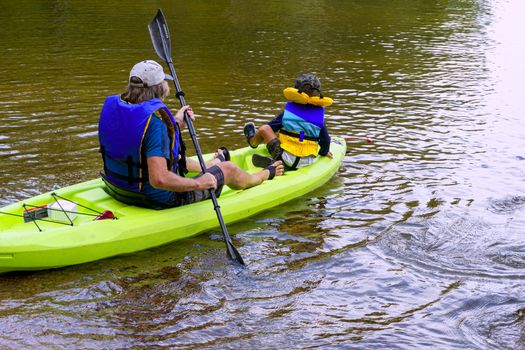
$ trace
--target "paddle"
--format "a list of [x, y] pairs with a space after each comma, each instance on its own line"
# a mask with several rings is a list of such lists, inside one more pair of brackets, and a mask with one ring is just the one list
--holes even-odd
[[[176, 95], [182, 107], [186, 105], [183, 92], [178, 81], [171, 56], [171, 42], [167, 24], [161, 9], [159, 9], [154, 19], [149, 23], [148, 27], [154, 48], [157, 54], [162, 60], [166, 62], [173, 77], [176, 90]], [[218, 202], [214, 191], [210, 189], [210, 194], [222, 231], [227, 248], [227, 252], [230, 259], [237, 261], [240, 265], [245, 265], [244, 261], [232, 242], [222, 216]], [[185, 111], [184, 118], [197, 153], [198, 159], [203, 173], [206, 173], [206, 167], [193, 125], [191, 119]]]

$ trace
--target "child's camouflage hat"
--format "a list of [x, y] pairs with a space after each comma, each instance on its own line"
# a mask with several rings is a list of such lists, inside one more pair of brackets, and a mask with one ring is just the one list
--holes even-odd
[[310, 96], [322, 96], [321, 91], [321, 84], [319, 78], [314, 75], [309, 73], [304, 73], [306, 74], [302, 74], [296, 79], [294, 87], [300, 92], [304, 92]]

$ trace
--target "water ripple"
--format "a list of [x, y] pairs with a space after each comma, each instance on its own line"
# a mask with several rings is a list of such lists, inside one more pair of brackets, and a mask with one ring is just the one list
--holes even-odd
[[[523, 78], [520, 6], [517, 1], [445, 2], [326, 2], [327, 7], [273, 1], [228, 4], [187, 2], [164, 8], [173, 29], [173, 56], [188, 101], [199, 115], [195, 123], [203, 152], [210, 152], [222, 144], [232, 149], [246, 145], [241, 129], [247, 120], [263, 125], [284, 108], [283, 88], [293, 85], [296, 74], [308, 71], [320, 75], [324, 94], [336, 100], [327, 110], [326, 122], [331, 135], [373, 137], [374, 143], [351, 141], [341, 169], [326, 185], [304, 197], [227, 227], [249, 266], [241, 270], [228, 262], [219, 230], [157, 249], [54, 271], [0, 276], [0, 348], [181, 348], [186, 349], [281, 348], [524, 348], [523, 269], [525, 265], [523, 163], [525, 140], [521, 129]], [[0, 204], [8, 204], [43, 192], [96, 177], [102, 166], [98, 152], [97, 123], [103, 96], [121, 92], [126, 83], [129, 62], [154, 57], [143, 16], [152, 10], [143, 2], [130, 2], [116, 11], [113, 3], [57, 2], [45, 7], [30, 2], [3, 5], [0, 50], [5, 73], [0, 84], [0, 182]], [[166, 103], [174, 108], [179, 104], [172, 92]]]

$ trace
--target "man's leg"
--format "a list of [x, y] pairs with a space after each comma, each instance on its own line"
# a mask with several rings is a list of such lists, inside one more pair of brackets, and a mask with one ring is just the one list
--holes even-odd
[[[210, 173], [217, 179], [218, 188], [215, 191], [216, 196], [219, 197], [221, 191], [224, 184], [225, 184], [234, 189], [242, 189], [251, 187], [259, 184], [268, 179], [271, 174], [269, 169], [264, 169], [258, 173], [252, 174], [247, 173], [240, 168], [234, 163], [230, 161], [225, 161], [211, 167], [206, 170]], [[208, 199], [211, 197], [209, 190], [194, 190], [196, 191], [182, 192], [173, 192], [173, 197], [169, 206], [176, 207]], [[285, 170], [281, 160], [272, 164], [273, 170], [275, 172], [274, 176], [281, 176]], [[197, 176], [202, 176], [202, 174]]]
[[[222, 162], [217, 165], [222, 171], [224, 175], [224, 183], [230, 187], [234, 189], [243, 189], [255, 186], [260, 184], [266, 180], [270, 177], [270, 169], [264, 169], [256, 173], [252, 174], [247, 173], [239, 167], [233, 162]], [[281, 161], [277, 161], [271, 165], [275, 168], [275, 176], [281, 176], [284, 171], [284, 167]]]
[[[170, 206], [176, 207], [193, 203], [201, 201], [207, 199], [211, 198], [210, 190], [193, 190], [195, 191], [181, 192], [174, 192], [171, 201]], [[217, 189], [214, 191], [217, 198], [220, 196], [222, 189], [225, 183], [223, 171], [219, 167], [215, 165], [207, 168], [207, 172], [211, 174], [216, 178], [217, 182]], [[202, 176], [202, 172], [200, 174], [194, 177], [195, 178]]]

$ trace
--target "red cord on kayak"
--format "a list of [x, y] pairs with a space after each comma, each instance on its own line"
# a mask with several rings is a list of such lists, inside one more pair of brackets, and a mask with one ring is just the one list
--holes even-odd
[[372, 138], [368, 136], [364, 137], [356, 136], [347, 136], [343, 138], [346, 140], [344, 141], [364, 141], [368, 143], [373, 143], [373, 139]]

